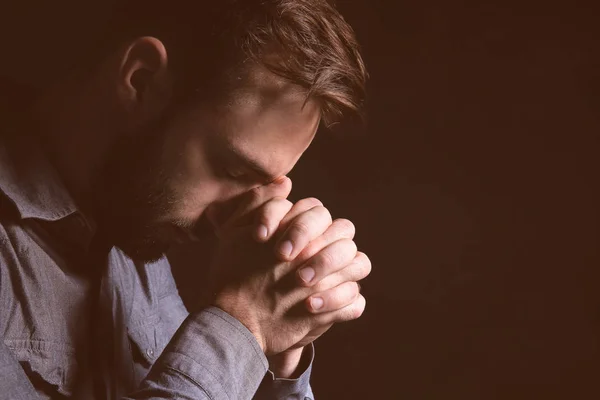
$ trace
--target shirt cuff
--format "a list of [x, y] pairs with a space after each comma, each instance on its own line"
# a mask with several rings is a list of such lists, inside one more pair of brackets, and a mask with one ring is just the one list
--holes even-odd
[[161, 356], [160, 363], [186, 376], [205, 391], [210, 398], [216, 400], [250, 399], [254, 396], [268, 368], [268, 361], [254, 336], [244, 325], [227, 313], [217, 307], [210, 307], [198, 313], [192, 314], [187, 318]]
[[312, 343], [306, 346], [302, 355], [301, 364], [308, 365], [302, 374], [296, 379], [276, 378], [273, 372], [269, 370], [266, 374], [260, 387], [257, 393], [256, 399], [265, 400], [285, 399], [288, 400], [313, 400], [314, 398], [310, 384], [310, 380], [315, 351], [314, 346]]

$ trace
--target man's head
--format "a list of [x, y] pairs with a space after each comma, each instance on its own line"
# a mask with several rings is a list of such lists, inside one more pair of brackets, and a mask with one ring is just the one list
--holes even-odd
[[[352, 30], [326, 0], [221, 0], [217, 1], [151, 0], [129, 0], [116, 12], [108, 33], [83, 62], [82, 75], [87, 81], [78, 126], [106, 137], [106, 149], [95, 164], [90, 189], [96, 221], [116, 244], [134, 259], [151, 260], [160, 257], [177, 238], [194, 227], [209, 207], [218, 207], [250, 190], [287, 174], [310, 144], [321, 121], [331, 125], [346, 114], [358, 113], [363, 99], [366, 74]], [[93, 120], [96, 127], [85, 126]]]

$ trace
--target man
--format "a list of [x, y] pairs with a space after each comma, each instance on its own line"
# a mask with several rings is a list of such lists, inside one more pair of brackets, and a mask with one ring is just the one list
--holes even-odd
[[[0, 155], [0, 325], [4, 343], [0, 350], [0, 397], [14, 399], [47, 398], [134, 399], [183, 398], [188, 399], [313, 398], [309, 383], [313, 354], [312, 342], [337, 322], [359, 318], [366, 304], [356, 283], [370, 273], [370, 261], [353, 243], [354, 228], [348, 220], [335, 220], [317, 199], [305, 199], [293, 204], [287, 200], [292, 184], [286, 176], [311, 142], [321, 121], [332, 124], [345, 114], [358, 112], [364, 93], [366, 74], [352, 30], [326, 0], [281, 0], [159, 1], [127, 1], [116, 13], [107, 33], [77, 60], [77, 68], [39, 95], [28, 113], [3, 134]], [[188, 314], [179, 297], [165, 253], [172, 244], [196, 239], [207, 222], [221, 239], [212, 265], [211, 307]]]

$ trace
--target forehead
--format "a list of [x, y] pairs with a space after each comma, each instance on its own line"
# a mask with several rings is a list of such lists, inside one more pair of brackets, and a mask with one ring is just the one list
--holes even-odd
[[281, 78], [261, 67], [254, 66], [238, 78], [240, 84], [228, 94], [215, 114], [216, 123], [219, 128], [214, 133], [219, 136], [219, 140], [225, 142], [237, 152], [258, 161], [273, 173], [284, 174], [290, 170], [310, 144], [317, 130], [320, 120], [320, 107], [315, 100], [306, 100], [306, 90]]

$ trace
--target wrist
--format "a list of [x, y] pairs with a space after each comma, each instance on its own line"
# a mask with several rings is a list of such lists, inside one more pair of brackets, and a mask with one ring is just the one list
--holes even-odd
[[253, 335], [261, 349], [266, 355], [267, 354], [266, 343], [258, 328], [258, 325], [248, 312], [244, 312], [244, 306], [240, 306], [235, 302], [226, 300], [226, 297], [222, 296], [218, 296], [213, 302], [212, 305], [222, 310], [230, 315], [237, 320], [248, 329], [249, 332]]
[[299, 377], [304, 369], [302, 361], [304, 352], [304, 347], [292, 349], [275, 355], [267, 357], [269, 362], [269, 369], [272, 371], [276, 378], [295, 379]]

